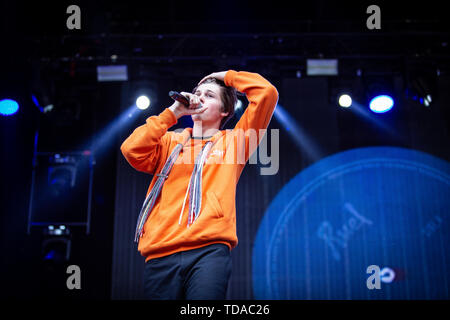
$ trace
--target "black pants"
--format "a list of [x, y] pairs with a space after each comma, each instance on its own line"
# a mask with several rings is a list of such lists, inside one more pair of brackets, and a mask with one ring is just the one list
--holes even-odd
[[221, 300], [225, 299], [229, 280], [231, 273], [231, 257], [229, 247], [223, 244], [213, 244], [201, 248], [180, 252], [164, 257], [152, 259], [146, 262], [144, 274], [144, 290], [145, 294], [148, 299], [164, 300], [175, 299], [179, 300], [183, 299], [194, 300]]

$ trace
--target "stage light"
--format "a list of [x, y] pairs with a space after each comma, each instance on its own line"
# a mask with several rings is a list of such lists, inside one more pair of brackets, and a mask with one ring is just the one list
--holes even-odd
[[365, 88], [366, 94], [366, 99], [364, 103], [368, 106], [371, 111], [375, 113], [384, 113], [390, 111], [394, 106], [394, 98], [399, 89], [399, 77], [387, 76], [372, 76], [374, 75], [364, 77]]
[[394, 105], [394, 101], [391, 96], [385, 95], [378, 95], [371, 100], [369, 106], [372, 111], [376, 113], [383, 113], [389, 111]]
[[424, 106], [429, 107], [432, 101], [432, 99], [431, 95], [427, 94], [429, 95], [426, 95], [423, 99], [422, 97], [420, 101], [423, 105], [424, 103]]
[[35, 94], [33, 94], [31, 95], [32, 99], [32, 100], [37, 108], [38, 108], [40, 112], [44, 112], [44, 110], [41, 106], [38, 99]]
[[352, 104], [352, 99], [350, 95], [346, 94], [341, 94], [339, 97], [338, 102], [341, 107], [346, 107], [346, 108], [351, 106]]
[[237, 99], [237, 101], [235, 105], [235, 112], [238, 111], [242, 110], [243, 106], [243, 104], [241, 100], [239, 99]]
[[310, 76], [334, 76], [338, 75], [338, 60], [336, 59], [307, 59], [307, 75]]
[[64, 225], [61, 225], [55, 228], [55, 226], [53, 225], [49, 225], [46, 231], [44, 231], [44, 234], [48, 235], [55, 236], [69, 235], [70, 233], [69, 229]]
[[432, 97], [435, 97], [436, 91], [437, 91], [436, 76], [429, 74], [420, 74], [422, 75], [411, 76], [412, 78], [410, 86], [407, 90], [407, 95], [414, 100], [419, 102], [426, 107], [430, 107], [433, 101]]
[[0, 114], [6, 116], [12, 115], [16, 113], [17, 112], [19, 108], [19, 104], [14, 100], [8, 99], [2, 99], [4, 100], [0, 100]]
[[[101, 82], [108, 81], [127, 81], [128, 79], [128, 72], [127, 65], [108, 65], [106, 66], [97, 66], [97, 81]], [[112, 55], [110, 60], [114, 61], [117, 59], [117, 55]]]
[[149, 98], [143, 94], [136, 99], [136, 105], [139, 109], [143, 110], [148, 108], [150, 104], [151, 103]]

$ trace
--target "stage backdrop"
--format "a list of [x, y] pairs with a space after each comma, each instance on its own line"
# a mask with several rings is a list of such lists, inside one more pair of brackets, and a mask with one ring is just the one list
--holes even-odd
[[260, 226], [253, 252], [253, 282], [255, 297], [259, 299], [449, 299], [450, 271], [449, 237], [450, 187], [450, 163], [418, 151], [391, 147], [368, 147], [345, 151], [323, 159], [300, 173], [289, 182], [271, 203]]
[[[426, 110], [411, 108], [400, 94], [394, 109], [384, 117], [373, 115], [371, 120], [337, 106], [329, 98], [330, 82], [327, 77], [299, 79], [270, 79], [278, 88], [280, 95], [279, 103], [295, 120], [302, 136], [294, 136], [292, 128], [288, 131], [278, 117], [273, 117], [268, 129], [279, 129], [279, 169], [276, 175], [260, 175], [261, 165], [247, 165], [240, 178], [236, 195], [238, 246], [232, 251], [233, 269], [227, 297], [233, 299], [405, 299], [448, 298], [448, 214], [449, 185], [448, 148], [444, 142], [448, 140], [447, 124], [443, 121], [444, 107], [450, 100], [443, 90], [434, 108]], [[142, 278], [144, 258], [139, 256], [132, 241], [137, 216], [152, 176], [131, 169], [118, 149], [118, 156], [112, 282], [112, 299], [142, 299]], [[450, 83], [447, 79], [441, 83], [442, 89]], [[131, 127], [122, 138], [132, 133]], [[399, 92], [403, 89], [400, 81]]]

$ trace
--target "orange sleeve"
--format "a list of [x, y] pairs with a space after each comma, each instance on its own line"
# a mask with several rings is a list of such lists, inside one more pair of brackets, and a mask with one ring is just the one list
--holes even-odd
[[267, 128], [272, 116], [278, 100], [278, 93], [276, 88], [268, 81], [260, 75], [256, 73], [244, 72], [243, 71], [239, 72], [232, 70], [230, 70], [226, 73], [224, 81], [227, 86], [231, 86], [235, 88], [239, 91], [245, 94], [249, 102], [247, 109], [241, 117], [235, 128], [241, 128], [245, 130], [252, 128], [258, 131], [258, 129], [265, 129]]
[[153, 173], [157, 166], [160, 158], [163, 151], [170, 142], [170, 137], [168, 129], [177, 123], [177, 119], [171, 110], [167, 108], [158, 115], [152, 116], [146, 119], [146, 124], [138, 127], [133, 132], [121, 145], [121, 151], [128, 163], [137, 170], [148, 173]]
[[245, 94], [249, 102], [248, 106], [233, 130], [237, 139], [236, 144], [238, 147], [245, 143], [245, 161], [247, 161], [253, 152], [254, 152], [264, 136], [264, 130], [261, 135], [260, 129], [267, 129], [278, 101], [278, 91], [272, 84], [260, 75], [256, 73], [244, 72], [238, 72], [230, 69], [226, 74], [224, 81], [227, 86], [231, 86]]

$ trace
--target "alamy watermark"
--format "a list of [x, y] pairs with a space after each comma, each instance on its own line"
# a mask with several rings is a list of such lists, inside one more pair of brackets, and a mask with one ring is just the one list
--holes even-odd
[[[80, 30], [81, 28], [81, 10], [79, 6], [75, 5], [71, 5], [66, 8], [66, 13], [71, 15], [66, 19], [66, 25], [69, 30], [75, 29]], [[366, 13], [371, 15], [366, 19], [366, 25], [369, 30], [377, 29], [381, 29], [381, 10], [379, 6], [375, 5], [371, 5], [367, 7]]]
[[366, 25], [369, 30], [377, 29], [381, 29], [381, 10], [379, 6], [375, 5], [371, 5], [367, 8], [366, 13], [371, 15], [366, 19]]
[[367, 267], [366, 272], [369, 276], [366, 281], [366, 285], [369, 290], [377, 289], [381, 289], [381, 282], [385, 283], [389, 283], [393, 282], [396, 277], [394, 270], [388, 267], [384, 267], [382, 270], [378, 265], [371, 265]]
[[[245, 130], [240, 128], [231, 130], [225, 130], [223, 137], [217, 140], [212, 147], [207, 157], [205, 164], [235, 164], [252, 164], [261, 164], [260, 175], [274, 175], [278, 173], [279, 167], [279, 129], [258, 129], [249, 129]], [[195, 140], [193, 148], [184, 148], [174, 164], [191, 164], [195, 163], [195, 155], [199, 154], [202, 148], [202, 143]], [[181, 134], [175, 138], [183, 143]], [[174, 132], [181, 132], [185, 129], [180, 128]], [[270, 155], [269, 152], [269, 137], [270, 139]]]
[[67, 274], [71, 274], [69, 275], [66, 281], [66, 285], [69, 290], [77, 289], [81, 289], [81, 270], [79, 266], [75, 265], [71, 265], [67, 267], [66, 272]]
[[76, 29], [79, 30], [81, 29], [81, 10], [79, 6], [75, 5], [71, 5], [67, 7], [66, 12], [66, 13], [71, 15], [66, 19], [66, 27], [70, 30]]

